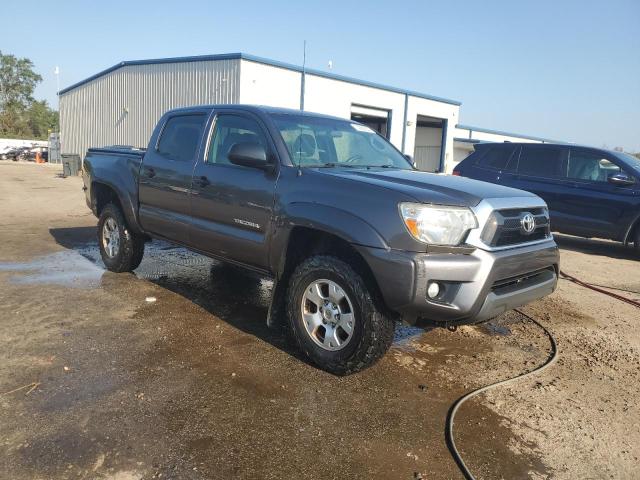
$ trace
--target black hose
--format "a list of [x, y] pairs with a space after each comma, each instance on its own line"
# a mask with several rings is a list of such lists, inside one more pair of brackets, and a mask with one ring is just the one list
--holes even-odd
[[542, 329], [549, 339], [551, 346], [551, 352], [545, 363], [530, 371], [515, 377], [493, 383], [469, 392], [457, 400], [451, 407], [448, 414], [445, 430], [445, 434], [447, 445], [453, 457], [464, 476], [468, 480], [476, 480], [472, 474], [462, 458], [455, 444], [453, 432], [454, 420], [456, 414], [460, 406], [468, 400], [490, 389], [508, 384], [528, 377], [536, 373], [540, 373], [552, 365], [558, 359], [558, 347], [555, 339], [548, 329], [535, 319], [520, 310], [514, 310], [519, 313]]
[[[551, 353], [546, 362], [533, 370], [509, 379], [503, 380], [474, 390], [466, 394], [455, 402], [450, 409], [448, 415], [445, 430], [445, 434], [448, 447], [453, 457], [464, 476], [468, 480], [476, 480], [463, 460], [455, 444], [453, 434], [454, 418], [460, 406], [468, 400], [490, 389], [508, 384], [528, 377], [536, 373], [540, 373], [552, 365], [558, 359], [558, 350], [556, 340], [546, 327], [530, 316], [518, 309], [514, 310], [519, 313], [542, 329], [549, 339], [551, 344]], [[578, 285], [606, 295], [618, 300], [640, 308], [640, 302], [614, 293], [603, 289], [604, 288], [614, 289], [631, 293], [637, 293], [632, 291], [588, 283], [581, 280], [564, 272], [560, 271], [560, 278], [570, 281]]]

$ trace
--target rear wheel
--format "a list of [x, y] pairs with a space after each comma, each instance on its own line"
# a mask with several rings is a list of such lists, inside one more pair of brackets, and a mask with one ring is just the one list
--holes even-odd
[[314, 256], [302, 262], [291, 276], [287, 298], [287, 308], [291, 330], [298, 346], [309, 358], [321, 368], [338, 375], [344, 375], [356, 372], [372, 365], [385, 354], [392, 342], [394, 330], [394, 321], [381, 313], [376, 307], [372, 292], [368, 288], [362, 277], [347, 263], [337, 258], [329, 256]]
[[110, 203], [104, 207], [100, 215], [98, 226], [98, 240], [101, 256], [104, 263], [108, 270], [119, 273], [131, 271], [138, 267], [142, 260], [144, 252], [144, 240], [142, 236], [132, 233], [127, 226], [123, 213], [117, 205]]

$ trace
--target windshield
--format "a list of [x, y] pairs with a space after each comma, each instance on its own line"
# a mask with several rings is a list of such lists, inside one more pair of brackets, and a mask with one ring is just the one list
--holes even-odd
[[405, 169], [412, 169], [408, 160], [385, 139], [367, 127], [350, 121], [300, 115], [284, 114], [272, 114], [273, 119], [287, 147], [293, 164], [304, 168], [319, 167], [351, 167], [355, 168], [378, 167]]

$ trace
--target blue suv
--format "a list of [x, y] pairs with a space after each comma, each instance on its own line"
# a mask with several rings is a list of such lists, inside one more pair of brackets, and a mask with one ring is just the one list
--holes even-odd
[[453, 174], [520, 189], [537, 194], [545, 200], [549, 208], [552, 229], [557, 232], [584, 237], [604, 238], [633, 244], [640, 251], [640, 160], [625, 153], [581, 146], [558, 144], [508, 143], [480, 143], [475, 145], [475, 151], [455, 167]]

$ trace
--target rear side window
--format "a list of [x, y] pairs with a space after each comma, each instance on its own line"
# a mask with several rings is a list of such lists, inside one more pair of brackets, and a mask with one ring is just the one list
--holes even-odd
[[172, 160], [189, 162], [193, 161], [200, 141], [206, 117], [205, 115], [184, 115], [180, 116], [173, 116], [168, 119], [164, 127], [157, 146], [157, 153], [168, 159]]
[[482, 156], [479, 162], [480, 165], [487, 168], [502, 170], [506, 169], [513, 154], [516, 148], [515, 146], [504, 147], [506, 146], [502, 146], [490, 148], [486, 154]]
[[559, 177], [564, 175], [562, 171], [564, 150], [560, 148], [551, 148], [523, 147], [519, 160], [518, 167], [518, 173], [528, 175], [544, 177]]

